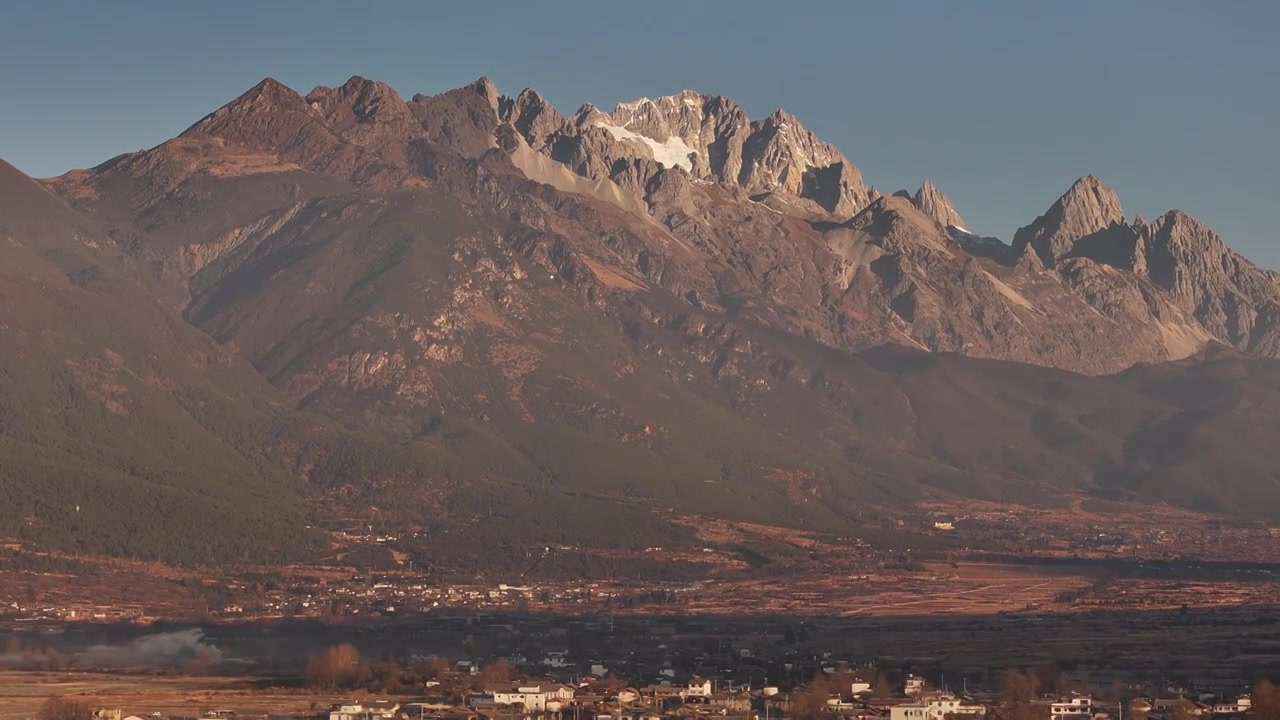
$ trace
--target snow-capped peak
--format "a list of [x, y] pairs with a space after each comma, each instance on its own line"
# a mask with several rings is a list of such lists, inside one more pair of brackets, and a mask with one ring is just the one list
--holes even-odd
[[661, 142], [619, 126], [603, 118], [597, 118], [591, 125], [603, 128], [619, 141], [642, 145], [648, 148], [654, 160], [666, 167], [680, 167], [687, 171], [692, 171], [693, 163], [691, 157], [697, 154], [695, 150], [687, 145], [683, 139], [673, 134]]

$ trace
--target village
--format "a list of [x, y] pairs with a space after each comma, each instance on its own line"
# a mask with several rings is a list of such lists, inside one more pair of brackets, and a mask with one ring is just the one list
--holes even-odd
[[[52, 698], [76, 704], [81, 714], [59, 713], [60, 720], [85, 720], [92, 710], [100, 720], [302, 720], [694, 720], [698, 718], [833, 720], [1121, 720], [1261, 717], [1255, 702], [1279, 694], [1256, 682], [1276, 669], [1261, 656], [1245, 665], [1228, 663], [1222, 647], [1192, 648], [1194, 662], [1170, 650], [1170, 639], [1190, 627], [1160, 629], [1153, 646], [1104, 664], [1094, 632], [1076, 626], [1078, 645], [1053, 644], [1047, 639], [1066, 632], [1034, 620], [1017, 620], [1025, 635], [965, 623], [913, 620], [877, 646], [871, 639], [885, 627], [863, 626], [861, 632], [809, 621], [678, 618], [666, 620], [607, 616], [571, 618], [474, 615], [425, 624], [356, 628], [313, 625], [236, 628], [212, 626], [204, 636], [193, 630], [153, 633], [76, 654], [10, 653], [49, 662], [22, 670], [0, 670], [0, 688], [9, 705], [0, 707], [0, 720], [49, 717], [40, 708]], [[82, 627], [51, 635], [70, 647], [87, 642]], [[968, 644], [974, 654], [945, 655], [948, 646]], [[1228, 629], [1229, 643], [1248, 652], [1239, 633]], [[988, 643], [975, 641], [975, 632], [986, 633]], [[1025, 653], [1038, 645], [1041, 656]], [[882, 647], [900, 649], [892, 657]]]
[[[1008, 671], [997, 688], [953, 688], [908, 672], [893, 683], [883, 670], [819, 663], [820, 669], [810, 681], [793, 686], [739, 684], [662, 668], [649, 682], [629, 683], [597, 663], [592, 674], [569, 676], [564, 654], [552, 654], [535, 662], [545, 671], [541, 677], [499, 678], [514, 667], [505, 661], [483, 667], [466, 660], [450, 663], [439, 658], [421, 659], [434, 669], [431, 680], [386, 691], [356, 692], [325, 705], [317, 700], [340, 690], [334, 686], [274, 697], [245, 695], [237, 707], [234, 693], [203, 696], [227, 704], [187, 715], [198, 692], [177, 705], [141, 700], [131, 707], [89, 709], [92, 698], [56, 697], [46, 700], [38, 714], [43, 718], [51, 704], [58, 704], [68, 718], [78, 711], [93, 720], [433, 720], [721, 720], [1030, 720], [1121, 720], [1126, 716], [1140, 720], [1237, 720], [1274, 717], [1278, 689], [1263, 681], [1256, 691], [1265, 697], [1256, 706], [1250, 694], [1169, 686], [1150, 696], [1137, 687], [1116, 688], [1102, 695], [1067, 689], [1074, 682], [1064, 675], [1052, 680], [1058, 692], [1040, 692], [1038, 674]], [[342, 683], [336, 675], [320, 681]], [[19, 717], [1, 710], [0, 717]]]
[[[769, 685], [759, 689], [716, 686], [711, 680], [695, 677], [682, 684], [665, 681], [658, 684], [616, 689], [611, 685], [585, 681], [578, 685], [525, 681], [495, 685], [468, 697], [464, 708], [433, 700], [399, 703], [388, 700], [337, 704], [328, 712], [328, 720], [388, 720], [432, 717], [447, 720], [476, 720], [480, 718], [594, 718], [598, 720], [652, 720], [710, 717], [762, 720], [766, 718], [843, 718], [847, 720], [975, 720], [1015, 710], [1018, 701], [983, 700], [977, 695], [930, 689], [923, 678], [908, 674], [899, 692], [887, 697], [877, 697], [872, 682], [854, 679], [845, 684], [832, 680], [821, 681], [821, 688], [809, 686], [787, 693]], [[1223, 700], [1210, 693], [1195, 697], [1135, 698], [1127, 703], [1100, 700], [1088, 694], [1070, 693], [1062, 695], [1042, 695], [1024, 703], [1031, 717], [1058, 720], [1120, 718], [1126, 711], [1140, 718], [1204, 717], [1225, 720], [1247, 716], [1252, 708], [1249, 694]]]
[[[107, 710], [108, 720], [177, 718], [273, 716], [339, 720], [381, 720], [388, 718], [627, 720], [706, 716], [737, 718], [829, 717], [928, 720], [982, 716], [1008, 720], [1257, 716], [1248, 699], [1256, 679], [1280, 674], [1280, 582], [1276, 582], [1277, 534], [1265, 526], [1217, 526], [1194, 545], [1180, 541], [1205, 529], [1178, 516], [1093, 525], [1037, 511], [1034, 521], [997, 507], [939, 508], [918, 516], [914, 529], [947, 544], [929, 553], [870, 548], [851, 539], [788, 535], [798, 560], [719, 573], [716, 563], [749, 566], [724, 543], [772, 537], [748, 525], [707, 525], [720, 542], [692, 552], [713, 569], [705, 577], [672, 581], [614, 577], [549, 578], [538, 574], [538, 563], [582, 548], [552, 547], [520, 551], [519, 571], [490, 579], [445, 579], [408, 559], [379, 567], [300, 565], [265, 574], [252, 568], [219, 574], [121, 563], [52, 570], [10, 569], [0, 575], [0, 658], [0, 687], [32, 683], [33, 673], [45, 673], [20, 704], [0, 712], [0, 720], [33, 718], [46, 695], [63, 694]], [[221, 665], [199, 654], [165, 658], [137, 667], [100, 666], [86, 647], [143, 642], [154, 634], [195, 628], [221, 653]], [[320, 687], [298, 681], [310, 657], [349, 643], [363, 656], [368, 678]], [[1007, 673], [1031, 668], [1045, 676], [1014, 716], [1002, 696]], [[348, 535], [349, 547], [385, 547], [394, 558], [395, 535]], [[391, 659], [402, 673], [392, 692], [375, 682]], [[185, 689], [157, 702], [155, 688], [174, 674]], [[430, 677], [412, 668], [451, 657], [446, 670]], [[1232, 563], [1220, 548], [1232, 543], [1251, 549]], [[146, 687], [123, 695], [112, 689], [140, 678]], [[498, 678], [483, 671], [499, 660], [510, 668]], [[252, 676], [249, 689], [229, 691], [227, 683]], [[673, 549], [650, 548], [653, 557], [677, 556]]]

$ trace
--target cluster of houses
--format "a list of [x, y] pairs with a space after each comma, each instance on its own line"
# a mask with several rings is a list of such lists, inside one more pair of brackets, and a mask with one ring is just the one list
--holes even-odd
[[[893, 691], [860, 679], [856, 673], [842, 674], [844, 684], [823, 691], [814, 686], [798, 686], [789, 693], [775, 686], [754, 687], [687, 675], [681, 681], [664, 672], [655, 683], [626, 686], [615, 677], [600, 680], [601, 674], [568, 682], [548, 680], [524, 680], [496, 683], [460, 695], [342, 702], [321, 713], [308, 716], [309, 720], [788, 720], [1008, 720], [995, 693], [958, 693], [928, 688], [921, 676], [907, 675]], [[1036, 720], [1186, 720], [1189, 714], [1207, 720], [1248, 720], [1252, 706], [1248, 694], [1227, 700], [1206, 695], [1104, 702], [1084, 692], [1060, 696], [1043, 696], [1030, 702]], [[154, 715], [130, 716], [116, 710], [96, 712], [94, 720], [158, 720]], [[220, 711], [206, 713], [200, 720], [237, 720], [232, 712]], [[461, 661], [453, 673], [474, 678], [477, 669]], [[425, 690], [441, 690], [440, 683], [432, 681]], [[268, 716], [268, 720], [297, 720], [279, 716]], [[557, 658], [549, 655], [549, 666], [555, 666]]]
[[[687, 682], [604, 689], [588, 682], [577, 686], [554, 682], [522, 681], [498, 684], [468, 696], [461, 706], [440, 701], [409, 702], [403, 705], [389, 702], [349, 703], [334, 706], [326, 720], [566, 720], [686, 720], [718, 718], [725, 720], [781, 720], [794, 717], [814, 718], [813, 707], [799, 708], [798, 693], [783, 693], [777, 688], [719, 688], [710, 680], [695, 677]], [[908, 675], [902, 694], [891, 698], [873, 698], [871, 684], [857, 680], [833, 693], [817, 714], [835, 720], [984, 720], [1000, 717], [997, 698], [981, 699], [945, 691], [927, 690], [920, 678]], [[1184, 698], [1138, 699], [1128, 703], [1103, 703], [1088, 694], [1072, 694], [1065, 696], [1048, 696], [1032, 701], [1036, 717], [1046, 720], [1123, 720], [1124, 716], [1169, 720], [1186, 713], [1214, 720], [1236, 720], [1247, 715], [1251, 707], [1248, 695], [1229, 701], [1207, 702]]]

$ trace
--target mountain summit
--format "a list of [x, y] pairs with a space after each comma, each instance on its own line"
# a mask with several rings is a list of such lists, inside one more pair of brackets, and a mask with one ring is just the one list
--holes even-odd
[[925, 180], [917, 191], [911, 198], [912, 203], [922, 212], [929, 216], [944, 227], [954, 227], [964, 232], [968, 232], [962, 219], [946, 195], [929, 180]]
[[[780, 193], [812, 202], [824, 211], [846, 219], [867, 205], [869, 196], [859, 171], [837, 148], [820, 140], [791, 115], [780, 110], [760, 120], [751, 121], [739, 105], [730, 99], [686, 90], [672, 96], [621, 103], [608, 115], [587, 104], [576, 113], [572, 123], [564, 127], [551, 142], [572, 143], [600, 127], [615, 143], [604, 142], [590, 152], [607, 157], [636, 153], [656, 160], [663, 168], [680, 167], [697, 179], [712, 180], [756, 194]], [[547, 148], [544, 138], [525, 137], [536, 148]], [[631, 148], [631, 152], [617, 150], [617, 144]]]
[[1080, 242], [1096, 239], [1122, 225], [1124, 218], [1118, 195], [1093, 175], [1079, 179], [1043, 214], [1031, 224], [1018, 230], [1013, 241], [1014, 252], [1023, 252], [1028, 246], [1037, 254], [1046, 267], [1054, 267], [1058, 261], [1070, 255]]

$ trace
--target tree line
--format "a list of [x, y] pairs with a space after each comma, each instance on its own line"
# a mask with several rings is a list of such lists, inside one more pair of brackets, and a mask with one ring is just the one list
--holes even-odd
[[508, 662], [499, 660], [480, 667], [476, 673], [454, 673], [447, 659], [435, 657], [419, 659], [406, 665], [391, 655], [371, 660], [362, 656], [352, 643], [342, 643], [312, 654], [306, 661], [304, 673], [306, 685], [312, 690], [328, 692], [360, 690], [388, 693], [409, 692], [421, 692], [429, 680], [440, 682], [437, 692], [460, 703], [467, 693], [483, 691], [488, 686], [509, 681], [514, 677], [514, 670]]

